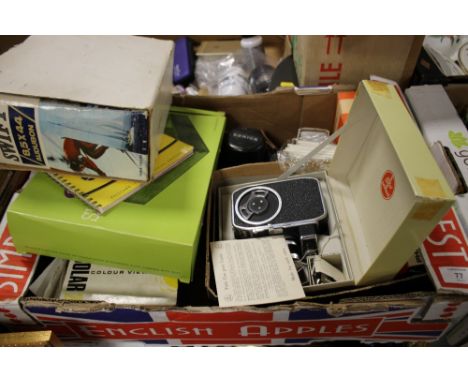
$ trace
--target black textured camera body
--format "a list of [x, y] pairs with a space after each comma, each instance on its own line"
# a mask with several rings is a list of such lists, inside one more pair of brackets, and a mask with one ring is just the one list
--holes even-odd
[[257, 236], [273, 233], [280, 233], [303, 226], [313, 225], [317, 226], [325, 224], [328, 228], [326, 221], [327, 213], [319, 180], [313, 177], [298, 177], [290, 179], [261, 183], [245, 186], [235, 191], [232, 195], [232, 224], [237, 238]]

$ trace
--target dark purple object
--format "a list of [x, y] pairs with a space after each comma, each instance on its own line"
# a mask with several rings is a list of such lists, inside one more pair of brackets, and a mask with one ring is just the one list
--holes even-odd
[[193, 80], [194, 76], [194, 54], [193, 49], [192, 42], [189, 38], [185, 37], [181, 37], [175, 41], [174, 59], [173, 68], [173, 83], [176, 85], [187, 85]]

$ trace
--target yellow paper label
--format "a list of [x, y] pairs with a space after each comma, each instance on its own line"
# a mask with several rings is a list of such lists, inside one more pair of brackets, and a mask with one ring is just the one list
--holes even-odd
[[373, 81], [369, 80], [370, 81], [366, 81], [369, 86], [370, 89], [373, 93], [390, 98], [390, 94], [389, 85], [385, 83], [377, 81]]
[[417, 183], [423, 196], [433, 198], [444, 198], [447, 196], [442, 187], [438, 179], [416, 178]]

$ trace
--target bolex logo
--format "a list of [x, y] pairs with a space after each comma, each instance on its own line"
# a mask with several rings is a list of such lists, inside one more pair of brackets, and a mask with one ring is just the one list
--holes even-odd
[[391, 199], [394, 193], [396, 184], [395, 181], [395, 177], [392, 171], [388, 170], [386, 170], [381, 179], [380, 187], [381, 193], [384, 199], [387, 200]]

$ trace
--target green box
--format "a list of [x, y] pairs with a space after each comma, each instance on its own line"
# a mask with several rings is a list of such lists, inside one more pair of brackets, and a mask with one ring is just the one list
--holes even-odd
[[[167, 174], [170, 179], [158, 179], [127, 201], [123, 202], [104, 215], [99, 215], [79, 200], [67, 198], [63, 189], [45, 174], [36, 174], [8, 210], [8, 225], [18, 251], [45, 255], [130, 269], [174, 277], [183, 282], [190, 282], [195, 260], [206, 200], [212, 174], [219, 151], [225, 123], [225, 113], [173, 107], [170, 115], [186, 116], [198, 134], [198, 143], [194, 144], [196, 152], [192, 158]], [[149, 196], [152, 186], [157, 188], [162, 181], [168, 184], [157, 190], [157, 194]]]

